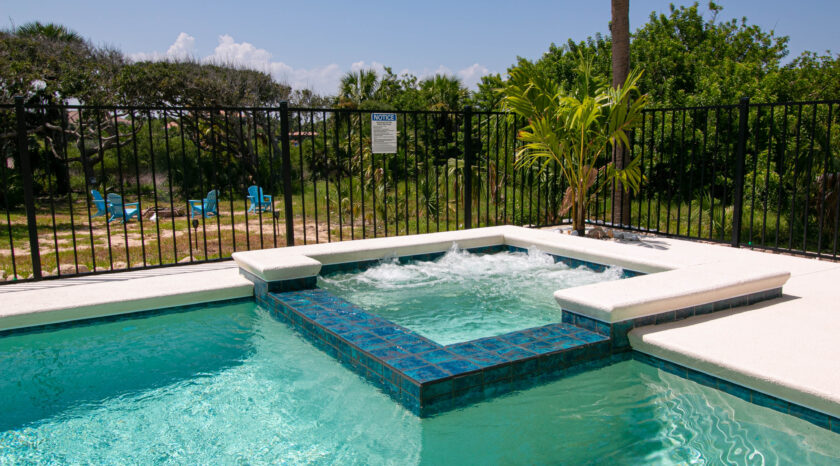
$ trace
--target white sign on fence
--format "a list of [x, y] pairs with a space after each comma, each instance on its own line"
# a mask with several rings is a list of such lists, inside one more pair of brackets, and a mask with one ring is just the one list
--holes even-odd
[[371, 113], [371, 125], [372, 135], [371, 139], [372, 153], [397, 153], [397, 117], [396, 113]]

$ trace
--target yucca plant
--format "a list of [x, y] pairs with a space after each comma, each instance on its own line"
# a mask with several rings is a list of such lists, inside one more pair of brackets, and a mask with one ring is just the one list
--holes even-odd
[[[647, 95], [641, 95], [637, 87], [641, 72], [631, 72], [624, 84], [617, 88], [612, 88], [607, 81], [593, 75], [592, 60], [580, 54], [576, 78], [567, 89], [531, 63], [524, 62], [512, 70], [504, 92], [504, 104], [507, 109], [524, 118], [527, 125], [519, 131], [518, 138], [524, 143], [516, 153], [516, 167], [521, 168], [539, 164], [542, 170], [547, 170], [552, 162], [557, 162], [560, 173], [568, 184], [559, 214], [563, 215], [571, 209], [573, 227], [580, 235], [584, 235], [587, 207], [590, 201], [600, 190], [615, 181], [637, 193], [642, 181], [638, 157], [629, 162], [624, 169], [617, 170], [607, 158], [607, 147], [630, 147], [628, 132], [641, 121], [643, 108], [647, 100]], [[601, 184], [593, 187], [600, 173], [604, 174]]]

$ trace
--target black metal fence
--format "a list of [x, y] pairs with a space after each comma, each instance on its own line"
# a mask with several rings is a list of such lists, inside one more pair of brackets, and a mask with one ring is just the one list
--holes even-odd
[[[519, 169], [514, 163], [519, 122], [514, 116], [496, 112], [397, 111], [398, 148], [392, 155], [371, 152], [371, 111], [309, 108], [154, 108], [67, 106], [25, 106], [20, 102], [0, 107], [0, 210], [0, 274], [13, 281], [221, 260], [240, 250], [441, 231], [500, 224], [540, 226], [566, 223], [560, 210], [566, 186], [556, 167]], [[639, 156], [646, 181], [626, 213], [612, 208], [609, 186], [590, 205], [589, 222], [688, 238], [696, 238], [837, 258], [839, 163], [832, 139], [840, 101], [769, 104], [751, 104], [745, 100], [738, 105], [645, 110], [642, 124], [634, 131], [632, 156]]]
[[837, 138], [839, 101], [826, 101], [754, 104], [743, 98], [739, 105], [652, 109], [646, 110], [644, 119], [634, 136], [633, 156], [639, 156], [646, 180], [639, 195], [633, 198], [628, 218], [622, 219], [620, 213], [611, 209], [609, 196], [603, 195], [589, 217], [596, 223], [621, 224], [628, 228], [674, 236], [730, 243], [735, 245], [837, 259], [840, 180], [840, 161]]

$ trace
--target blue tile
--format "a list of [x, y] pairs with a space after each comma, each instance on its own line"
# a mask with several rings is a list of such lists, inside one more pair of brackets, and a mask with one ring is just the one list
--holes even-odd
[[479, 367], [473, 363], [467, 360], [461, 359], [452, 360], [440, 363], [438, 366], [449, 374], [454, 375], [460, 374], [466, 372], [479, 369]]
[[596, 325], [595, 332], [601, 335], [609, 336], [611, 331], [611, 327], [610, 324], [606, 323], [607, 322], [596, 321]]
[[598, 323], [593, 319], [580, 315], [576, 315], [575, 318], [574, 325], [578, 326], [587, 330], [593, 331], [594, 332]]
[[510, 364], [506, 364], [506, 365], [494, 367], [490, 367], [484, 370], [483, 369], [485, 383], [493, 382], [497, 380], [508, 379], [512, 376], [512, 367]]
[[754, 391], [752, 393], [752, 403], [772, 409], [784, 413], [789, 413], [790, 409], [790, 403], [775, 397]]
[[609, 338], [607, 336], [592, 332], [580, 332], [574, 336], [575, 338], [583, 341], [587, 343], [591, 343], [596, 342], [605, 341]]
[[717, 386], [717, 377], [712, 376], [698, 371], [686, 369], [686, 374], [688, 379], [700, 384], [714, 388], [718, 387]]
[[486, 383], [483, 387], [484, 397], [488, 399], [513, 391], [513, 387], [511, 381], [506, 379], [507, 380], [499, 380], [492, 383]]
[[383, 348], [387, 348], [392, 346], [389, 342], [380, 338], [372, 338], [364, 340], [353, 343], [361, 349], [370, 352], [374, 350]]
[[502, 348], [506, 348], [511, 347], [509, 343], [504, 341], [497, 338], [490, 338], [477, 341], [474, 344], [486, 350], [494, 351]]
[[521, 332], [516, 332], [500, 337], [502, 339], [511, 343], [515, 345], [521, 345], [532, 342], [538, 339], [534, 337]]
[[496, 354], [489, 352], [485, 352], [470, 356], [468, 359], [478, 366], [483, 368], [492, 366], [504, 363], [507, 360]]
[[483, 387], [474, 387], [462, 391], [453, 393], [453, 405], [457, 407], [458, 406], [466, 406], [477, 402], [482, 400], [484, 396]]
[[560, 336], [547, 339], [546, 341], [552, 345], [553, 349], [552, 351], [556, 351], [568, 349], [579, 346], [585, 344], [585, 342], [576, 339], [568, 336]]
[[403, 357], [407, 355], [407, 353], [400, 349], [396, 347], [390, 346], [392, 347], [386, 347], [373, 350], [370, 351], [371, 354], [376, 357], [387, 362], [392, 359]]
[[457, 392], [475, 387], [480, 387], [483, 383], [483, 372], [477, 372], [475, 373], [469, 374], [453, 378], [453, 391]]
[[510, 361], [516, 360], [532, 356], [534, 355], [534, 353], [519, 347], [512, 348], [497, 352], [500, 356]]
[[422, 354], [417, 354], [418, 357], [423, 359], [428, 362], [433, 364], [437, 364], [441, 362], [452, 360], [457, 358], [458, 356], [446, 350], [440, 349], [436, 349]]
[[654, 325], [656, 321], [655, 316], [653, 315], [651, 316], [646, 316], [637, 318], [633, 320], [634, 324], [634, 327], [641, 327], [645, 326]]
[[812, 423], [818, 426], [826, 429], [830, 429], [829, 416], [802, 406], [791, 403], [789, 406], [789, 413], [794, 416]]
[[675, 314], [675, 320], [681, 320], [685, 319], [694, 315], [694, 308], [692, 307], [686, 307], [688, 308], [684, 308], [676, 310], [674, 314]]
[[539, 339], [543, 339], [547, 337], [553, 336], [555, 335], [550, 326], [544, 326], [542, 327], [533, 328], [528, 330], [528, 334], [535, 337]]
[[429, 415], [449, 411], [454, 407], [452, 395], [448, 394], [446, 395], [427, 400], [423, 406], [424, 414]]
[[431, 383], [423, 386], [421, 390], [421, 399], [428, 399], [446, 395], [451, 395], [453, 388], [453, 378], [445, 379], [438, 382]]
[[410, 369], [414, 369], [428, 364], [427, 362], [417, 357], [413, 356], [409, 356], [404, 358], [396, 359], [389, 360], [389, 364], [396, 369], [400, 370], [404, 372]]
[[345, 334], [342, 336], [348, 341], [354, 343], [366, 340], [376, 339], [377, 337], [372, 333], [362, 330], [357, 330], [357, 331]]
[[391, 326], [385, 326], [381, 327], [373, 328], [369, 331], [381, 337], [387, 337], [388, 335], [392, 335], [400, 333], [395, 327]]
[[401, 386], [402, 390], [409, 394], [413, 397], [419, 400], [420, 396], [421, 388], [419, 384], [412, 381], [407, 377], [402, 378]]
[[437, 367], [430, 365], [429, 365], [405, 371], [405, 375], [420, 383], [422, 383], [447, 377], [451, 375]]
[[717, 384], [717, 388], [722, 391], [729, 394], [742, 399], [746, 401], [751, 402], [751, 390], [744, 387], [724, 380], [718, 379]]
[[408, 333], [406, 333], [401, 335], [396, 338], [390, 339], [394, 344], [401, 347], [405, 347], [418, 344], [419, 343], [426, 342], [426, 340], [420, 336]]
[[463, 356], [470, 356], [476, 354], [483, 353], [484, 349], [478, 346], [471, 343], [460, 343], [462, 344], [451, 345], [446, 348], [451, 352]]
[[670, 311], [668, 312], [660, 313], [655, 316], [656, 318], [656, 324], [660, 324], [672, 322], [675, 320], [675, 315], [674, 311]]
[[512, 364], [512, 373], [514, 377], [526, 375], [531, 374], [537, 372], [538, 368], [538, 362], [536, 358], [532, 359], [529, 359], [516, 362]]
[[694, 307], [694, 315], [702, 315], [714, 312], [715, 308], [714, 303], [706, 303], [708, 304], [699, 305]]
[[556, 351], [557, 349], [553, 343], [545, 341], [538, 340], [521, 346], [531, 351], [538, 354], [542, 354], [550, 352]]
[[407, 345], [402, 345], [403, 349], [410, 353], [418, 354], [433, 350], [439, 348], [439, 346], [425, 341], [421, 341], [416, 343]]
[[420, 413], [420, 404], [419, 399], [415, 397], [404, 391], [400, 392], [400, 402], [410, 411], [416, 415]]

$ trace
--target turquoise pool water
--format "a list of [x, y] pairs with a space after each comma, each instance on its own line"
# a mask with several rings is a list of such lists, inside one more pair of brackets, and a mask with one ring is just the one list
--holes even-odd
[[250, 302], [37, 333], [0, 337], [0, 463], [219, 464], [242, 463], [480, 464], [497, 463], [763, 463], [836, 464], [840, 459], [840, 436], [802, 421], [693, 383], [635, 361], [624, 362], [427, 419], [421, 420]]
[[555, 290], [622, 278], [623, 269], [613, 266], [602, 272], [597, 272], [585, 267], [571, 268], [562, 263], [555, 263], [553, 257], [534, 248], [526, 252], [503, 252], [491, 254], [476, 254], [454, 248], [434, 261], [416, 261], [401, 265], [395, 258], [361, 272], [341, 272], [318, 278], [318, 286], [357, 305], [362, 308], [412, 330], [442, 345], [446, 345], [561, 322], [561, 310], [552, 296]]

